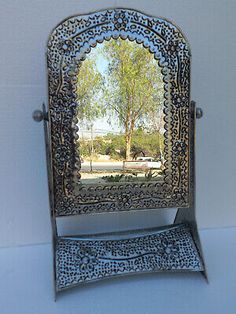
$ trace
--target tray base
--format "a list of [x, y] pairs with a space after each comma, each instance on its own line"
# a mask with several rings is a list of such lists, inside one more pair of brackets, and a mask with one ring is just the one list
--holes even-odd
[[122, 233], [111, 236], [107, 235], [97, 235], [89, 238], [81, 237], [58, 237], [56, 245], [56, 290], [59, 291], [83, 283], [100, 280], [105, 278], [136, 273], [172, 271], [204, 271], [203, 263], [192, 237], [190, 227], [186, 224], [179, 224], [157, 229], [148, 230], [137, 233]]

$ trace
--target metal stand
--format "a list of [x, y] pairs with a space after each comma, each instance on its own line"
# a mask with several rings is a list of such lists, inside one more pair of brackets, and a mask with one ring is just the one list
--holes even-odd
[[190, 133], [191, 131], [190, 138], [190, 208], [178, 208], [175, 219], [173, 224], [185, 223], [183, 222], [190, 224], [192, 236], [196, 245], [202, 261], [203, 265], [203, 269], [202, 273], [205, 277], [208, 281], [206, 269], [204, 262], [204, 259], [199, 236], [198, 231], [195, 213], [196, 207], [196, 191], [195, 168], [195, 139], [196, 119], [200, 119], [203, 115], [202, 108], [196, 108], [196, 104], [193, 100], [190, 105]]
[[150, 272], [179, 272], [194, 271], [201, 272], [207, 280], [206, 270], [195, 218], [195, 146], [195, 130], [196, 118], [201, 118], [202, 112], [200, 108], [195, 109], [195, 103], [192, 100], [190, 114], [191, 131], [190, 140], [190, 207], [178, 209], [173, 225], [164, 226], [160, 228], [116, 233], [111, 233], [87, 236], [58, 236], [57, 231], [56, 220], [54, 208], [53, 189], [52, 171], [50, 151], [50, 136], [48, 128], [48, 116], [44, 104], [41, 112], [38, 110], [34, 112], [33, 117], [35, 121], [40, 121], [44, 120], [44, 126], [48, 179], [52, 233], [52, 239], [55, 299], [58, 292], [85, 283], [116, 276]]

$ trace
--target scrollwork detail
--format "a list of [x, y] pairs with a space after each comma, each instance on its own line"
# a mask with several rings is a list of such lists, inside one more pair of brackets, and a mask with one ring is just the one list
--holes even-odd
[[179, 225], [155, 233], [122, 239], [106, 240], [97, 239], [91, 240], [59, 238], [57, 242], [56, 267], [56, 287], [58, 291], [77, 284], [110, 277], [118, 275], [123, 275], [131, 273], [161, 271], [169, 270], [176, 271], [183, 271], [187, 270], [196, 271], [203, 271], [203, 266], [198, 251], [192, 239], [190, 230], [188, 225]]
[[[161, 207], [186, 207], [189, 203], [189, 127], [190, 59], [189, 46], [182, 34], [173, 24], [160, 18], [154, 18], [133, 10], [119, 9], [111, 9], [83, 16], [74, 16], [63, 22], [53, 30], [48, 42], [47, 56], [49, 91], [49, 111], [52, 157], [54, 199], [56, 216], [76, 214], [84, 214], [94, 212], [132, 210]], [[123, 39], [134, 40], [152, 53], [161, 66], [165, 84], [165, 100], [164, 105], [165, 121], [164, 148], [165, 166], [163, 183], [154, 183], [130, 184], [124, 187], [111, 185], [88, 187], [79, 186], [79, 193], [75, 194], [75, 175], [79, 180], [80, 159], [76, 147], [76, 130], [77, 126], [76, 117], [76, 112], [79, 108], [76, 102], [76, 78], [79, 72], [79, 67], [85, 56], [96, 44], [109, 39], [119, 37]], [[182, 188], [181, 198], [175, 190]]]

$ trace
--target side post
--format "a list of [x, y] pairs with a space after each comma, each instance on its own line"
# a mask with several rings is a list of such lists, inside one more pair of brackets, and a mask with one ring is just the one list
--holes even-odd
[[52, 231], [52, 243], [53, 265], [53, 278], [54, 294], [54, 298], [56, 302], [57, 293], [56, 284], [56, 246], [58, 234], [57, 231], [55, 212], [54, 210], [53, 183], [52, 167], [51, 158], [51, 149], [49, 137], [48, 122], [48, 114], [46, 110], [45, 104], [42, 105], [42, 106], [44, 129], [45, 148], [46, 156], [46, 163], [47, 167], [48, 185], [49, 201], [50, 209], [50, 215]]
[[[191, 228], [191, 232], [195, 243], [199, 252], [202, 262], [204, 269], [202, 273], [208, 282], [208, 279], [204, 259], [202, 248], [198, 231], [195, 213], [196, 211], [196, 193], [195, 160], [195, 135], [196, 121], [196, 117], [200, 118], [202, 115], [201, 109], [196, 109], [196, 103], [193, 101], [191, 101], [190, 106], [190, 116], [189, 120], [190, 122], [190, 143], [189, 156], [190, 164], [189, 168], [190, 174], [190, 183], [189, 187], [190, 191], [189, 196], [190, 197], [189, 202], [190, 206], [187, 208], [178, 208], [175, 219], [174, 224], [184, 223], [184, 222], [189, 224]], [[198, 115], [196, 115], [197, 110], [198, 110]]]

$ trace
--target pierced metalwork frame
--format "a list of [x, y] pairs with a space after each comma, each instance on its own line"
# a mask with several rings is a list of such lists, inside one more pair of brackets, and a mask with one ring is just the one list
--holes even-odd
[[[196, 118], [202, 117], [202, 110], [196, 107], [194, 101], [190, 101], [190, 51], [186, 40], [180, 31], [171, 23], [161, 18], [154, 18], [131, 9], [109, 9], [104, 11], [66, 19], [55, 28], [49, 38], [47, 52], [49, 88], [49, 107], [47, 112], [44, 104], [42, 111], [36, 110], [33, 115], [35, 121], [44, 120], [44, 126], [52, 232], [52, 238], [55, 297], [59, 291], [81, 284], [120, 275], [126, 275], [146, 272], [175, 271], [196, 271], [202, 273], [207, 280], [206, 270], [195, 216], [195, 132]], [[90, 50], [98, 42], [112, 38], [110, 37], [135, 40], [151, 51], [158, 60], [165, 78], [166, 87], [165, 102], [165, 150], [166, 168], [163, 184], [137, 184], [101, 186], [85, 186], [79, 191], [79, 195], [74, 193], [73, 180], [75, 173], [79, 179], [79, 157], [76, 153], [75, 146], [77, 129], [76, 112], [78, 105], [75, 101], [75, 79], [78, 74], [79, 65]], [[60, 216], [116, 211], [165, 207], [177, 207], [178, 211], [172, 225], [146, 230], [136, 230], [118, 233], [82, 236], [58, 236], [56, 218]], [[72, 42], [71, 37], [77, 40]]]
[[[51, 136], [52, 162], [54, 194], [54, 208], [56, 216], [61, 216], [102, 212], [144, 209], [153, 208], [188, 207], [189, 203], [189, 183], [190, 179], [189, 148], [190, 81], [190, 51], [188, 43], [178, 28], [168, 21], [161, 18], [151, 17], [139, 12], [128, 9], [110, 9], [103, 11], [81, 16], [75, 16], [67, 19], [58, 25], [52, 32], [49, 38], [47, 53], [49, 96], [49, 120]], [[101, 41], [119, 38], [131, 40], [141, 44], [153, 54], [162, 68], [165, 86], [165, 100], [164, 104], [165, 122], [165, 146], [164, 155], [166, 162], [163, 182], [135, 184], [88, 186], [82, 185], [78, 193], [75, 193], [74, 184], [75, 177], [79, 180], [80, 159], [75, 146], [77, 138], [77, 124], [76, 113], [80, 106], [76, 102], [76, 82], [80, 64], [85, 58], [87, 53]]]

